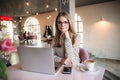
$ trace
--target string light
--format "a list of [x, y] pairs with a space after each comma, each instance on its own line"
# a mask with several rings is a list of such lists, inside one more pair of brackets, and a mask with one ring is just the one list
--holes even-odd
[[28, 1], [26, 1], [26, 5], [29, 6], [30, 5]]
[[49, 8], [49, 5], [47, 3], [46, 8]]
[[22, 17], [19, 18], [22, 19]]
[[50, 15], [46, 18], [49, 19], [53, 16]]
[[57, 11], [57, 8], [55, 8], [55, 11]]
[[26, 11], [26, 14], [29, 14], [29, 11]]
[[38, 15], [38, 12], [35, 14]]

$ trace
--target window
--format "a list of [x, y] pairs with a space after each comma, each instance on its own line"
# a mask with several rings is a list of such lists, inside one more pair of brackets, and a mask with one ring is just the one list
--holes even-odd
[[75, 31], [80, 34], [81, 37], [80, 42], [80, 47], [83, 47], [83, 23], [81, 17], [77, 15], [77, 12], [75, 15]]
[[37, 38], [40, 42], [41, 40], [40, 29], [40, 25], [38, 20], [34, 17], [30, 17], [25, 21], [24, 28], [23, 27], [24, 31], [29, 32], [32, 34], [37, 35]]

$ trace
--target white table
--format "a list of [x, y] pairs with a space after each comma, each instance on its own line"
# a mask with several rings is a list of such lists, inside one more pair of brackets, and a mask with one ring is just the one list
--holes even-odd
[[55, 73], [55, 75], [42, 74], [38, 73], [24, 71], [20, 69], [19, 65], [14, 66], [8, 67], [8, 80], [102, 80], [103, 79], [104, 71], [105, 73], [105, 68], [98, 66], [96, 66], [97, 70], [98, 71], [92, 72], [84, 72], [77, 70], [76, 66], [74, 65], [72, 69], [72, 73], [70, 74], [62, 74], [61, 72], [63, 68], [63, 66], [59, 69], [57, 73]]

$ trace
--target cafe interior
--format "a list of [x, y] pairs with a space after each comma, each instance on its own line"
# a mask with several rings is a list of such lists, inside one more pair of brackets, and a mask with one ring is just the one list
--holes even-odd
[[[97, 78], [94, 79], [87, 74], [90, 77], [89, 80], [116, 80], [120, 80], [120, 67], [117, 66], [120, 66], [120, 43], [119, 45], [120, 38], [119, 33], [120, 35], [120, 14], [119, 16], [120, 10], [120, 4], [119, 6], [120, 1], [118, 0], [0, 0], [0, 36], [0, 40], [2, 40], [1, 38], [10, 38], [13, 43], [14, 43], [17, 49], [18, 46], [22, 46], [43, 47], [50, 47], [50, 42], [53, 38], [55, 34], [55, 19], [58, 13], [62, 11], [65, 11], [69, 13], [73, 21], [75, 28], [76, 33], [80, 34], [81, 37], [79, 46], [87, 51], [90, 59], [92, 59], [96, 62], [95, 65], [101, 67], [105, 69], [103, 73], [102, 78], [97, 79]], [[19, 77], [14, 75], [13, 77], [11, 73], [16, 74], [17, 70], [16, 72], [11, 71], [11, 67], [15, 65], [20, 63], [18, 52], [17, 51], [12, 53], [9, 57], [9, 61], [10, 65], [8, 66], [8, 70], [10, 68], [8, 71], [8, 80], [19, 80], [17, 79], [16, 78]], [[63, 78], [57, 79], [60, 80], [77, 80], [77, 78], [72, 79], [68, 79], [65, 75], [61, 75], [66, 77], [66, 79], [61, 79]], [[48, 78], [39, 78], [37, 75], [39, 74], [34, 74], [37, 77], [36, 80], [42, 80], [40, 79], [48, 80], [46, 79]], [[30, 36], [28, 40], [24, 38], [24, 33], [28, 36]], [[24, 79], [32, 80], [36, 78], [31, 79], [22, 77], [20, 80], [26, 80]], [[46, 31], [48, 27], [51, 32], [47, 34], [46, 35]], [[88, 80], [87, 78], [81, 78], [78, 80]], [[19, 72], [18, 75], [22, 76], [21, 72]], [[49, 80], [55, 80], [51, 78], [51, 79], [47, 79]], [[30, 77], [33, 74], [29, 74]], [[86, 73], [83, 75], [82, 73], [83, 77]]]

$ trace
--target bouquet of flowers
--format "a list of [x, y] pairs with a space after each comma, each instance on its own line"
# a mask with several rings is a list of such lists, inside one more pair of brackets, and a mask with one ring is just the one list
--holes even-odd
[[15, 46], [12, 42], [10, 38], [7, 34], [7, 32], [4, 32], [7, 30], [7, 26], [5, 25], [0, 25], [0, 59], [4, 60], [3, 61], [7, 60], [7, 57], [10, 56], [11, 52], [12, 52], [16, 51], [16, 47]]
[[8, 60], [8, 55], [9, 57], [11, 53], [16, 51], [16, 47], [15, 46], [12, 42], [11, 39], [7, 38], [6, 39], [0, 40], [0, 59], [4, 60], [2, 61]]
[[4, 80], [8, 80], [7, 75], [7, 68], [6, 67], [11, 65], [9, 61], [9, 60], [11, 53], [17, 51], [16, 47], [12, 42], [12, 41], [9, 37], [5, 37], [1, 34], [3, 33], [0, 33], [0, 78], [2, 78]]

